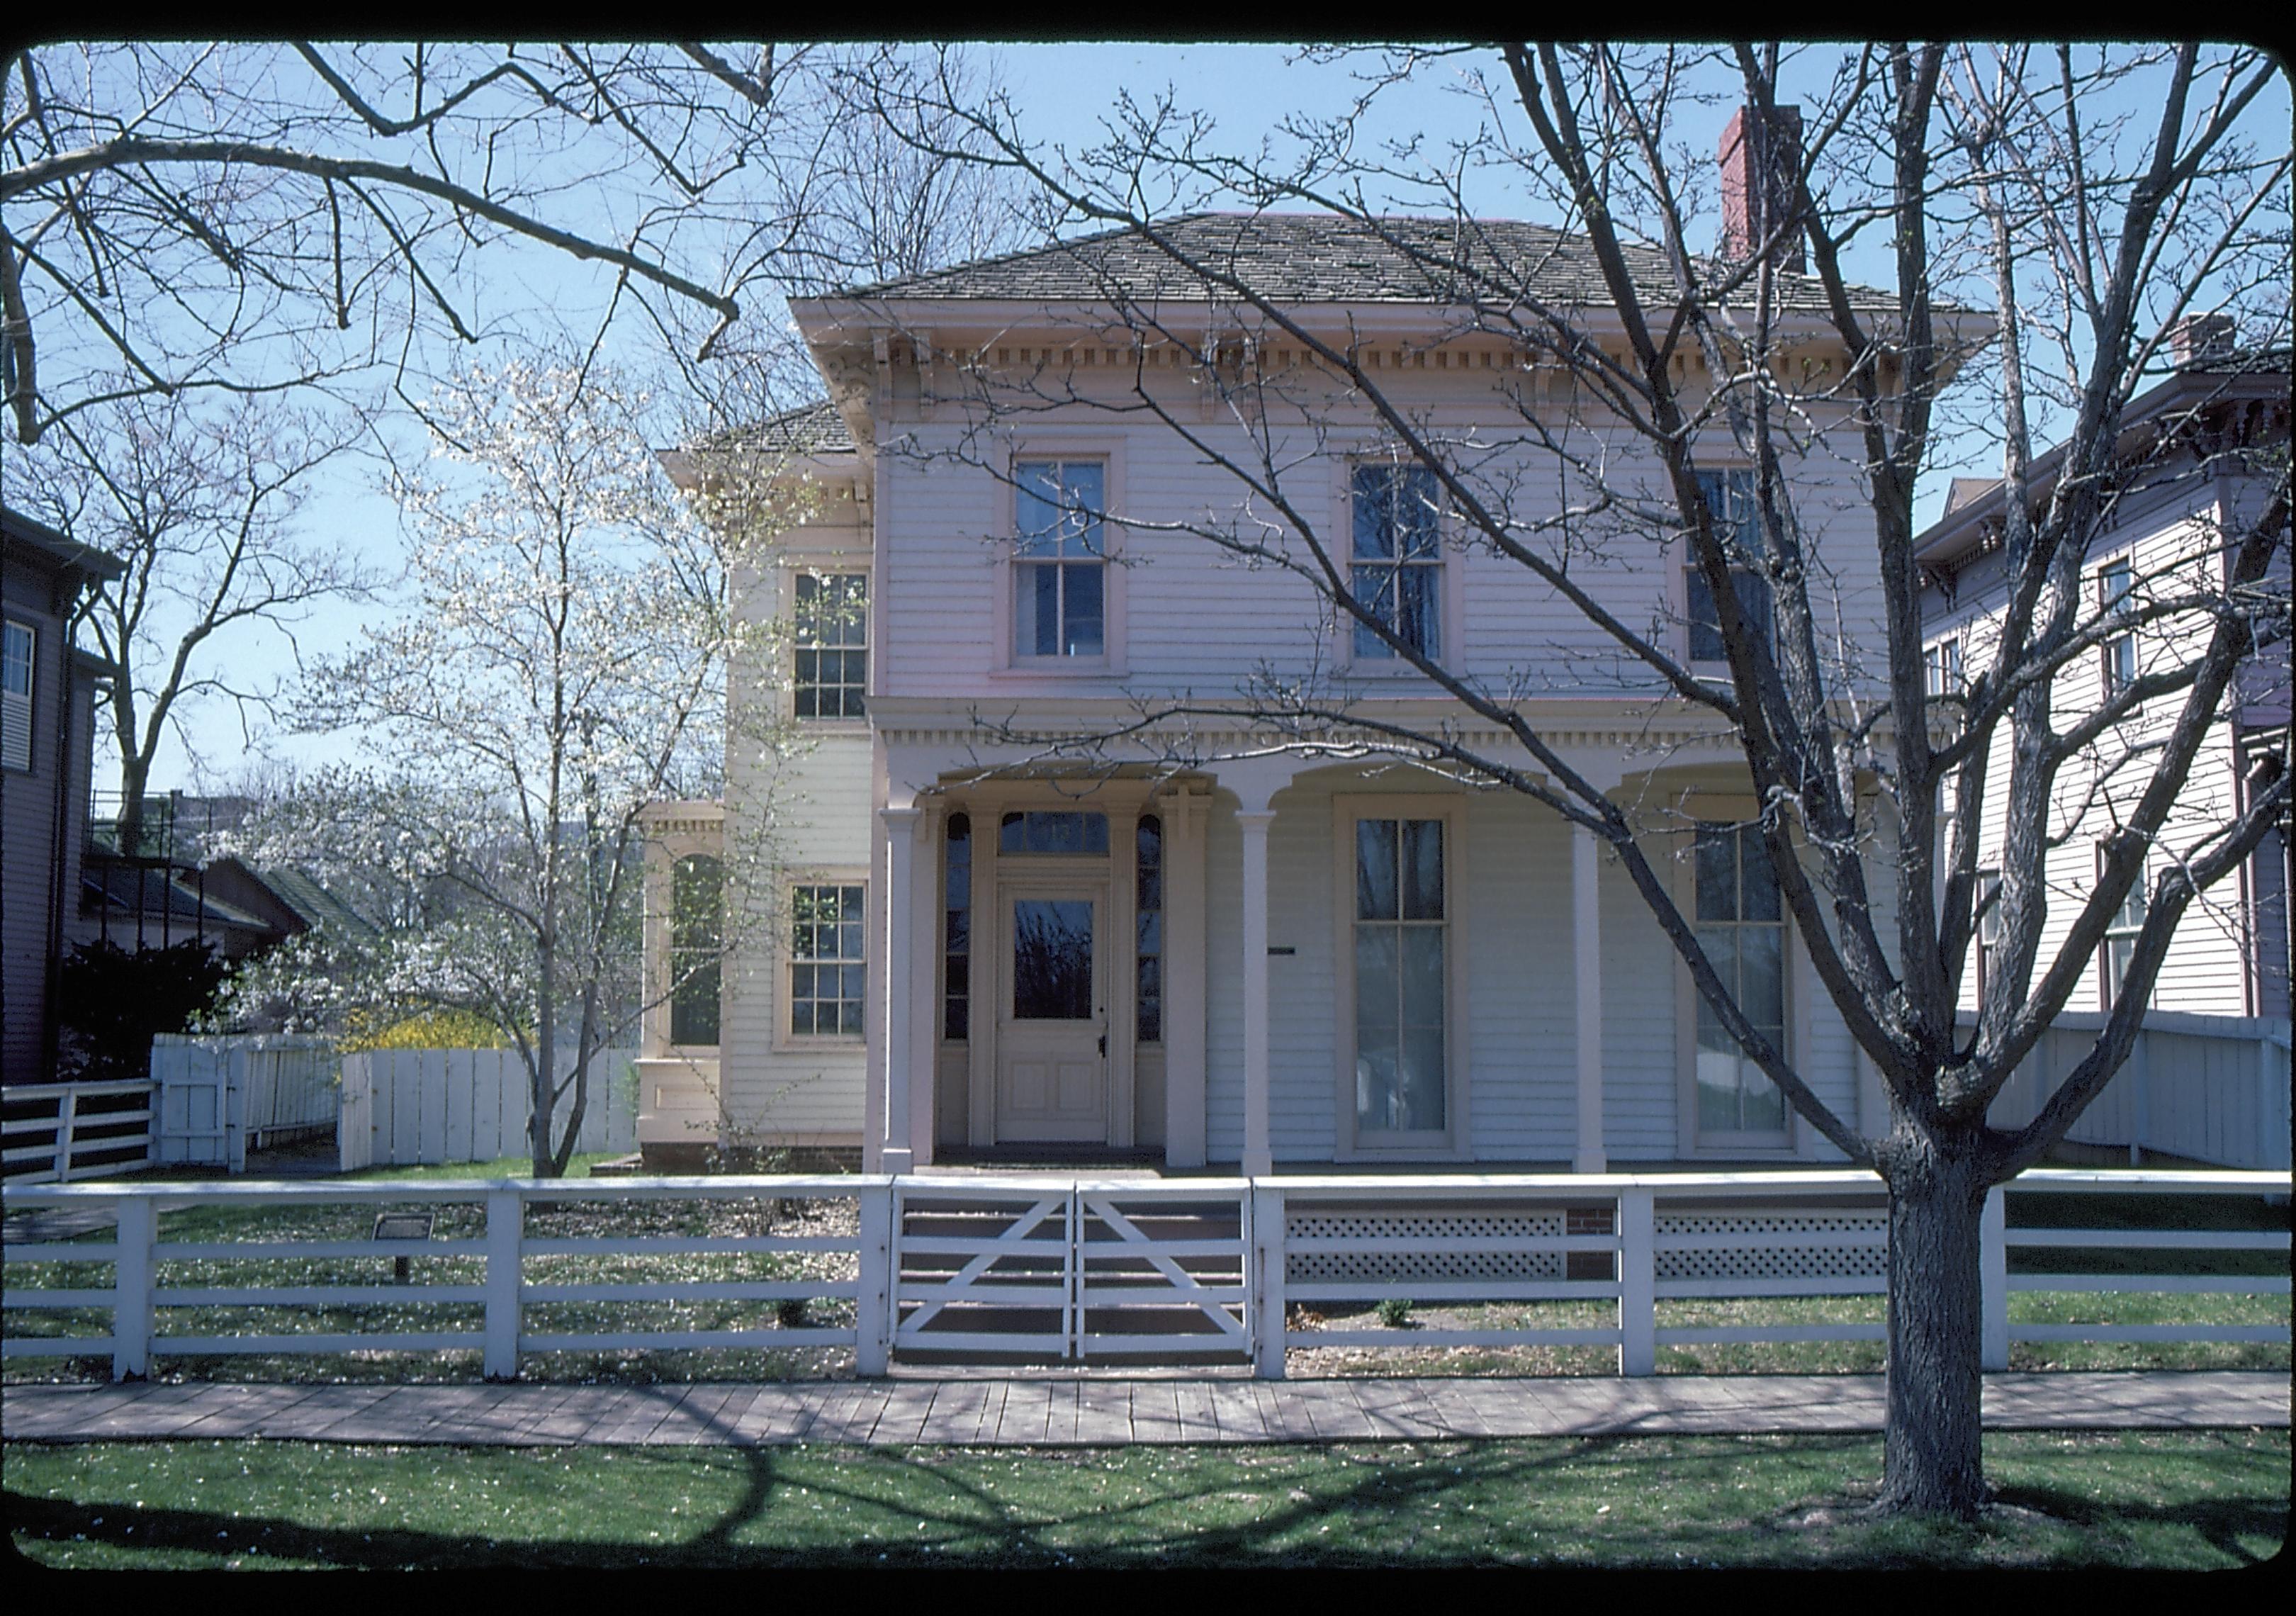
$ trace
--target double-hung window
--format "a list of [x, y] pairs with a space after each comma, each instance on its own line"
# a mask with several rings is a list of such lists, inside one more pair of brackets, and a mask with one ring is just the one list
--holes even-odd
[[[2101, 980], [2101, 1008], [2109, 1012], [2118, 1004], [2122, 993], [2137, 937], [2145, 923], [2148, 903], [2145, 872], [2141, 867], [2122, 901], [2107, 925], [2104, 939], [2100, 948]], [[2107, 849], [2101, 844], [2096, 850], [2097, 869], [2101, 880], [2108, 861]]]
[[[1782, 1054], [1785, 1052], [1785, 931], [1779, 886], [1759, 824], [1699, 824], [1695, 842], [1695, 929], [1700, 946], [1747, 1021]], [[1698, 1129], [1702, 1144], [1772, 1144], [1781, 1143], [1788, 1122], [1784, 1097], [1724, 1024], [1703, 994], [1697, 994], [1695, 1079]]]
[[2001, 933], [2000, 907], [2001, 877], [1997, 870], [1980, 870], [1977, 877], [1975, 930], [1978, 1002], [1981, 1007], [1997, 970], [1997, 954]]
[[716, 856], [694, 855], [677, 859], [673, 866], [669, 949], [669, 1042], [675, 1046], [715, 1046], [720, 1041], [720, 995], [723, 940], [723, 864]]
[[[1357, 604], [1405, 646], [1430, 659], [1441, 655], [1439, 614], [1442, 560], [1438, 483], [1431, 470], [1416, 465], [1363, 464], [1352, 469], [1350, 587]], [[1357, 620], [1353, 633], [1354, 655], [1359, 659], [1394, 658], [1397, 650], [1373, 628]]]
[[1354, 1016], [1356, 1124], [1359, 1136], [1439, 1134], [1448, 1125], [1446, 1037], [1448, 927], [1443, 819], [1398, 817], [1355, 820]]
[[8, 619], [0, 628], [0, 767], [28, 771], [31, 768], [33, 684], [37, 631], [30, 626]]
[[[1740, 612], [1767, 652], [1772, 644], [1774, 632], [1769, 593], [1760, 574], [1749, 563], [1763, 553], [1751, 471], [1731, 470], [1699, 472], [1698, 480], [1726, 553], [1732, 562], [1731, 577]], [[1725, 661], [1727, 656], [1716, 603], [1703, 571], [1693, 563], [1685, 573], [1689, 659], [1693, 661]]]
[[1932, 697], [1959, 695], [1963, 691], [1963, 651], [1961, 640], [1954, 636], [1943, 639], [1927, 647], [1924, 652], [1926, 693]]
[[794, 716], [800, 719], [864, 718], [867, 652], [866, 574], [817, 575], [801, 572], [795, 579], [794, 623]]
[[[2136, 676], [2136, 642], [2133, 632], [2107, 640], [2103, 648], [2103, 682], [2105, 695], [2109, 697], [2132, 683]], [[2133, 590], [2133, 567], [2127, 559], [2110, 563], [2101, 569], [2098, 577], [2100, 612], [2110, 618], [2122, 618], [2131, 608]]]
[[1103, 532], [1106, 467], [1099, 461], [1032, 461], [1018, 463], [1015, 471], [1014, 656], [1018, 659], [1070, 658], [1099, 659], [1106, 655], [1107, 567]]
[[800, 884], [792, 890], [792, 940], [790, 984], [791, 1033], [797, 1037], [863, 1038], [865, 996], [865, 888], [859, 885]]

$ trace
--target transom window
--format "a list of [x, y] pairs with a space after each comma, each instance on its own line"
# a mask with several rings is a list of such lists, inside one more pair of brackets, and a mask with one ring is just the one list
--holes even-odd
[[1103, 541], [1105, 468], [1100, 462], [1021, 462], [1015, 467], [1017, 538], [1015, 546], [1014, 654], [1022, 658], [1063, 657], [1098, 658], [1105, 655], [1106, 564]]
[[6, 620], [0, 635], [0, 765], [22, 771], [31, 768], [32, 695], [36, 638], [32, 626]]
[[[1438, 483], [1433, 472], [1425, 467], [1366, 463], [1353, 468], [1350, 587], [1357, 603], [1405, 645], [1431, 659], [1440, 654], [1438, 603], [1442, 564]], [[1393, 658], [1398, 653], [1372, 628], [1358, 622], [1354, 628], [1354, 652], [1357, 658]]]
[[[1760, 574], [1751, 566], [1735, 564], [1740, 558], [1751, 559], [1763, 554], [1752, 472], [1745, 470], [1700, 472], [1697, 478], [1726, 551], [1733, 559], [1731, 576], [1741, 614], [1767, 650], [1775, 642], [1769, 592]], [[1685, 571], [1690, 660], [1718, 662], [1727, 660], [1717, 607], [1703, 572], [1694, 564]]]
[[[2107, 925], [2105, 938], [2100, 950], [2102, 972], [2102, 1008], [2110, 1012], [2121, 997], [2136, 939], [2144, 923], [2148, 906], [2145, 871], [2141, 868], [2123, 900]], [[2100, 845], [2096, 853], [2098, 873], [2101, 880], [2107, 862], [2107, 850]]]
[[1362, 819], [1356, 822], [1355, 969], [1356, 1103], [1357, 1128], [1366, 1134], [1439, 1132], [1447, 1127], [1445, 1023], [1447, 931], [1443, 821], [1436, 819]]
[[673, 864], [669, 951], [670, 983], [670, 1043], [676, 1046], [714, 1046], [719, 1042], [721, 965], [723, 944], [723, 864], [717, 857], [693, 854]]
[[1000, 822], [998, 853], [1003, 856], [1103, 856], [1109, 851], [1107, 816], [1099, 812], [1028, 810], [1004, 813]]
[[858, 885], [798, 885], [792, 890], [792, 959], [791, 968], [791, 1032], [797, 1036], [863, 1037], [865, 997], [865, 888]]
[[801, 573], [796, 578], [794, 623], [795, 660], [794, 714], [799, 718], [859, 718], [865, 716], [864, 699], [866, 683], [866, 574], [819, 576]]
[[[2102, 651], [2104, 693], [2109, 696], [2133, 682], [2136, 676], [2136, 643], [2134, 634], [2125, 634], [2106, 642]], [[2127, 559], [2108, 564], [2098, 574], [2100, 611], [2113, 618], [2127, 615], [2132, 604], [2133, 568]]]
[[[1784, 1051], [1784, 929], [1778, 882], [1758, 824], [1700, 824], [1695, 843], [1695, 922], [1699, 944], [1748, 1021], [1779, 1051]], [[1787, 1128], [1784, 1096], [1728, 1031], [1702, 993], [1698, 996], [1695, 1084], [1701, 1136], [1778, 1135]]]

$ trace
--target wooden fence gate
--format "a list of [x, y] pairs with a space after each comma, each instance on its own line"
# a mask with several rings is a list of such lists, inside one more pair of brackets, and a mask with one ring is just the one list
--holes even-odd
[[1252, 1351], [1250, 1271], [1250, 1199], [1247, 1186], [1220, 1183], [1098, 1185], [1073, 1180], [1061, 1183], [898, 1184], [892, 1219], [891, 1346], [895, 1356], [910, 1362], [1247, 1362]]

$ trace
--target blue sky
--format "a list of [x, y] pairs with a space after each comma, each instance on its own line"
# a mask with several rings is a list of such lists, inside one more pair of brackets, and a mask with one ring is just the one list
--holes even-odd
[[[1300, 62], [1292, 47], [1271, 45], [1062, 44], [982, 46], [995, 61], [1028, 133], [1039, 141], [1079, 151], [1101, 138], [1099, 123], [1120, 86], [1143, 100], [1170, 86], [1182, 104], [1201, 109], [1215, 120], [1222, 150], [1245, 149], [1271, 137], [1285, 114], [1326, 115], [1344, 111], [1357, 93], [1353, 64]], [[575, 328], [603, 303], [606, 283], [590, 268], [543, 250], [504, 255], [488, 292], [499, 314], [549, 316]], [[372, 469], [348, 465], [312, 491], [303, 519], [312, 533], [340, 536], [383, 565], [394, 565], [403, 553], [397, 511], [377, 490]], [[239, 775], [248, 739], [231, 703], [211, 701], [184, 714], [191, 747], [171, 739], [153, 775], [156, 788], [217, 789]], [[1382, 103], [1362, 137], [1382, 140], [1423, 136], [1431, 152], [1475, 136], [1487, 112], [1468, 96], [1414, 92], [1406, 102]], [[375, 607], [346, 603], [315, 610], [295, 630], [305, 652], [347, 650]], [[235, 674], [256, 682], [291, 675], [293, 663], [284, 636], [250, 633], [233, 650]], [[350, 738], [267, 734], [258, 720], [256, 744], [303, 764], [343, 759], [351, 752]], [[1692, 111], [1678, 126], [1679, 137], [1695, 149], [1712, 151], [1729, 109], [1720, 104]], [[1487, 183], [1470, 195], [1478, 214], [1538, 217], [1521, 199]], [[1924, 482], [1918, 514], [1933, 518], [1951, 471], [1989, 472], [1989, 464], [1940, 468]], [[2288, 116], [2287, 82], [2282, 79], [2260, 127], [2285, 131]], [[1875, 247], [1875, 258], [1851, 262], [1853, 276], [1887, 282], [1890, 267]]]

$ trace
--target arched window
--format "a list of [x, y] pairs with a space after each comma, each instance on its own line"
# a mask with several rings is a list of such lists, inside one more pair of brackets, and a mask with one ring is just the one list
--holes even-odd
[[716, 1046], [719, 1041], [721, 960], [723, 946], [723, 871], [721, 859], [709, 855], [693, 855], [679, 859], [673, 865], [669, 956], [670, 983], [670, 1043], [675, 1046]]

